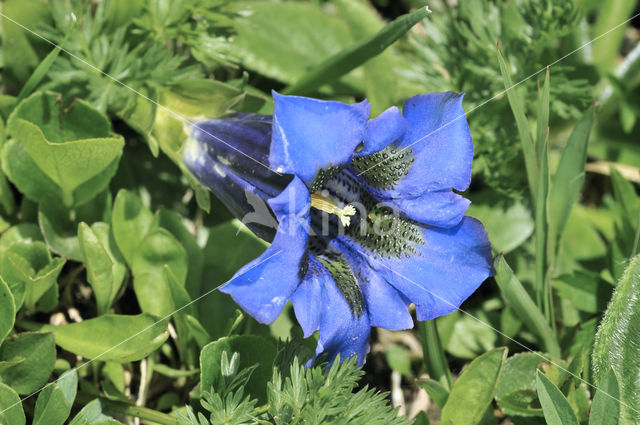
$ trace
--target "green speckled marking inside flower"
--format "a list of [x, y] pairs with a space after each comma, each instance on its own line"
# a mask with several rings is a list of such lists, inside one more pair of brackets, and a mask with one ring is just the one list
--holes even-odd
[[335, 166], [330, 166], [319, 170], [316, 174], [309, 188], [310, 194], [321, 190], [326, 183], [337, 175], [341, 171], [343, 167]]
[[380, 151], [364, 157], [354, 158], [351, 165], [369, 185], [378, 189], [391, 189], [401, 181], [408, 174], [415, 159], [415, 157], [410, 149], [400, 147], [395, 144], [393, 144]]
[[364, 311], [365, 306], [363, 297], [355, 275], [352, 269], [343, 256], [337, 253], [328, 253], [317, 258], [320, 263], [326, 268], [331, 275], [340, 291], [343, 295], [353, 313], [359, 318]]

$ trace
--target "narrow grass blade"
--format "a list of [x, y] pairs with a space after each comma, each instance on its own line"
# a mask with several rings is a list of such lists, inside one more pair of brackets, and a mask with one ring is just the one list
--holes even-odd
[[546, 321], [544, 317], [527, 292], [508, 265], [502, 255], [497, 257], [494, 266], [496, 272], [495, 279], [505, 300], [509, 303], [526, 326], [542, 340], [542, 345], [547, 352], [553, 356], [557, 357], [561, 357], [561, 350], [553, 332]]
[[540, 165], [537, 198], [535, 206], [536, 240], [536, 299], [538, 307], [542, 309], [545, 317], [549, 324], [553, 325], [549, 269], [549, 265], [547, 252], [548, 242], [548, 217], [547, 212], [549, 184], [550, 179], [548, 161], [548, 137], [542, 143], [542, 150], [540, 153]]
[[21, 89], [16, 100], [16, 105], [31, 94], [35, 88], [43, 79], [62, 50], [62, 49], [72, 31], [69, 31], [63, 40], [59, 45], [55, 46], [53, 50], [47, 54], [47, 55], [37, 67]]
[[550, 264], [553, 264], [558, 241], [564, 229], [572, 207], [577, 200], [584, 181], [588, 141], [594, 117], [594, 110], [592, 106], [581, 119], [574, 129], [564, 149], [556, 172], [553, 178], [549, 194], [549, 231], [548, 236], [549, 242], [549, 252], [552, 257]]
[[536, 379], [538, 396], [544, 412], [545, 419], [549, 425], [578, 425], [578, 421], [568, 401], [559, 389], [539, 370]]
[[418, 323], [421, 344], [423, 349], [424, 361], [427, 371], [432, 379], [438, 382], [448, 390], [452, 388], [452, 380], [451, 375], [441, 342], [438, 333], [435, 320], [422, 321]]
[[428, 9], [425, 7], [411, 13], [399, 17], [387, 25], [376, 34], [330, 57], [321, 63], [295, 83], [283, 90], [283, 94], [291, 94], [302, 95], [307, 94], [324, 85], [332, 82], [384, 51], [389, 46], [401, 37], [412, 27], [428, 15]]
[[550, 72], [548, 66], [547, 68], [545, 78], [540, 98], [538, 110], [536, 133], [536, 147], [537, 157], [540, 162], [542, 158], [545, 142], [548, 136], [549, 122], [550, 96]]
[[536, 157], [536, 151], [533, 138], [532, 137], [525, 112], [524, 101], [516, 89], [510, 75], [509, 69], [501, 50], [498, 45], [498, 58], [508, 100], [515, 119], [522, 145], [528, 181], [533, 201], [535, 202], [537, 197], [538, 167]]

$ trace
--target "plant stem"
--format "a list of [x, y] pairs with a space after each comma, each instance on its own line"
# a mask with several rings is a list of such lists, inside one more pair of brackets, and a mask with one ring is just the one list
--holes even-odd
[[451, 375], [435, 322], [435, 320], [422, 321], [418, 324], [420, 335], [420, 340], [423, 348], [424, 362], [427, 371], [431, 378], [437, 381], [449, 390], [451, 390], [452, 384], [452, 380]]

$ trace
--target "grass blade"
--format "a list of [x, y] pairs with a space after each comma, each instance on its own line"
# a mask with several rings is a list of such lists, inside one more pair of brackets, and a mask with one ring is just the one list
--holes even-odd
[[283, 90], [283, 94], [291, 94], [302, 95], [307, 94], [324, 85], [332, 82], [384, 51], [390, 45], [401, 37], [411, 28], [429, 14], [428, 8], [424, 7], [416, 11], [399, 17], [387, 25], [376, 34], [328, 58], [304, 76], [297, 82]]
[[420, 341], [423, 349], [424, 361], [427, 371], [431, 378], [444, 386], [446, 390], [450, 390], [452, 386], [452, 380], [451, 375], [437, 329], [436, 324], [434, 320], [418, 322], [420, 337]]
[[558, 241], [564, 229], [572, 207], [577, 200], [584, 181], [588, 141], [594, 117], [594, 111], [592, 107], [581, 119], [574, 129], [564, 149], [556, 172], [553, 178], [549, 194], [549, 228], [548, 239], [549, 253], [552, 257], [550, 262], [553, 266]]
[[514, 86], [505, 59], [498, 45], [498, 57], [500, 68], [504, 82], [506, 92], [511, 109], [515, 119], [522, 145], [528, 181], [533, 202], [537, 199], [538, 168], [536, 156], [536, 151], [533, 138], [532, 138], [525, 112], [524, 103], [523, 99]]
[[502, 255], [496, 258], [494, 265], [496, 272], [495, 279], [505, 300], [509, 303], [527, 327], [533, 332], [541, 338], [544, 349], [551, 355], [559, 358], [561, 355], [561, 350], [553, 332], [542, 314], [518, 279], [516, 277]]
[[547, 67], [545, 78], [539, 104], [537, 120], [536, 135], [536, 150], [538, 159], [540, 162], [543, 155], [545, 141], [548, 137], [549, 121], [550, 97], [550, 74], [549, 67]]

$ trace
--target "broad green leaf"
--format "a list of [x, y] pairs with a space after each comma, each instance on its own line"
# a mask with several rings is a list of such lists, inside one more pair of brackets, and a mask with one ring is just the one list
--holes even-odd
[[389, 366], [392, 370], [400, 372], [404, 376], [409, 378], [413, 377], [413, 373], [411, 369], [411, 362], [408, 351], [400, 345], [396, 344], [390, 344], [387, 348], [385, 354], [386, 359]]
[[167, 265], [175, 277], [180, 286], [184, 287], [187, 271], [187, 256], [186, 252], [179, 242], [166, 230], [161, 228], [157, 228], [150, 231], [140, 244], [133, 257], [131, 268], [133, 276], [133, 286], [142, 311], [154, 314], [162, 317], [172, 313], [176, 308], [170, 287], [163, 270], [164, 266]]
[[604, 310], [611, 296], [612, 291], [612, 287], [607, 283], [598, 275], [584, 271], [578, 271], [571, 275], [562, 275], [553, 280], [553, 287], [561, 297], [567, 299], [579, 310], [591, 313], [596, 313]]
[[90, 359], [95, 359], [125, 363], [142, 359], [160, 347], [168, 337], [167, 322], [145, 313], [138, 315], [122, 315], [106, 314], [96, 318], [60, 326], [42, 325], [41, 329], [55, 334], [55, 341], [58, 346], [74, 354]]
[[[16, 140], [9, 140], [2, 151], [2, 169], [10, 181], [29, 199], [35, 202], [50, 202], [59, 203], [65, 196], [61, 188], [40, 169], [29, 155], [24, 145]], [[79, 205], [93, 198], [100, 192], [105, 189], [118, 168], [119, 158], [116, 158], [101, 172], [86, 182], [77, 187], [73, 192], [72, 197], [74, 201], [72, 205]]]
[[202, 281], [202, 275], [204, 262], [204, 258], [202, 250], [198, 245], [195, 238], [187, 229], [183, 223], [180, 216], [173, 211], [165, 210], [159, 210], [155, 216], [154, 221], [155, 225], [163, 228], [169, 231], [180, 243], [187, 253], [188, 265], [188, 269], [185, 286], [191, 297], [196, 298], [200, 293], [200, 288]]
[[449, 391], [441, 384], [439, 382], [429, 378], [422, 380], [418, 381], [418, 384], [427, 392], [429, 396], [438, 407], [442, 409], [446, 403], [449, 396]]
[[92, 223], [98, 221], [110, 221], [111, 203], [111, 195], [108, 190], [98, 194], [95, 198], [72, 209], [66, 208], [59, 203], [44, 202], [39, 205], [38, 216], [39, 225], [48, 247], [54, 252], [69, 259], [82, 263], [84, 259], [78, 236], [78, 226], [81, 221]]
[[202, 391], [210, 391], [215, 380], [219, 378], [221, 373], [221, 364], [222, 354], [226, 351], [229, 357], [237, 351], [240, 356], [240, 370], [258, 364], [245, 388], [252, 396], [257, 398], [261, 403], [266, 401], [266, 386], [272, 375], [272, 370], [276, 354], [276, 347], [263, 338], [253, 335], [239, 335], [230, 337], [224, 337], [205, 346], [200, 353], [201, 383], [200, 387]]
[[132, 192], [125, 190], [120, 190], [117, 195], [114, 202], [112, 216], [112, 226], [114, 237], [120, 251], [127, 262], [131, 266], [134, 255], [137, 251], [139, 245], [151, 227], [153, 222], [153, 215], [146, 206], [145, 207], [139, 197]]
[[507, 360], [502, 374], [500, 380], [496, 394], [497, 403], [504, 411], [507, 415], [532, 416], [542, 416], [543, 414], [539, 405], [537, 405], [536, 384], [536, 376], [538, 368], [547, 363], [544, 355], [534, 352], [526, 352], [514, 355]]
[[8, 248], [15, 243], [20, 242], [25, 242], [29, 243], [37, 241], [44, 241], [38, 225], [32, 223], [22, 222], [10, 228], [0, 236], [0, 257], [3, 257]]
[[42, 242], [37, 241], [32, 243], [24, 242], [14, 243], [6, 252], [0, 263], [0, 272], [6, 283], [12, 288], [17, 285], [24, 284], [24, 305], [29, 309], [33, 309], [38, 301], [52, 286], [56, 285], [57, 279], [65, 263], [65, 259], [58, 257], [52, 258], [47, 248]]
[[589, 417], [589, 425], [616, 425], [619, 423], [620, 407], [620, 394], [618, 380], [614, 370], [610, 368], [604, 380], [600, 384], [594, 395]]
[[475, 359], [463, 372], [453, 386], [442, 412], [441, 423], [446, 424], [452, 423], [458, 425], [474, 425], [481, 421], [497, 390], [498, 384], [507, 356], [508, 350], [504, 348], [497, 348], [486, 353]]
[[545, 419], [549, 425], [578, 425], [578, 421], [568, 401], [559, 389], [539, 370], [536, 377], [537, 381], [536, 385], [540, 401], [544, 414]]
[[13, 328], [14, 322], [15, 320], [16, 308], [13, 295], [9, 287], [2, 277], [0, 275], [0, 347], [4, 339]]
[[148, 90], [143, 87], [140, 90], [141, 96], [136, 97], [134, 104], [129, 110], [118, 112], [118, 116], [129, 126], [137, 132], [146, 140], [151, 152], [153, 156], [157, 158], [159, 154], [159, 147], [157, 141], [151, 134], [155, 123], [158, 105], [158, 100], [154, 90], [150, 89]]
[[348, 47], [353, 41], [346, 24], [341, 20], [325, 13], [315, 4], [255, 2], [235, 2], [234, 9], [242, 14], [234, 22], [237, 34], [231, 44], [235, 54], [245, 67], [268, 77], [287, 83], [295, 82], [324, 59]]
[[530, 237], [534, 230], [534, 221], [528, 208], [524, 206], [522, 202], [498, 196], [494, 192], [484, 191], [470, 197], [472, 202], [466, 214], [481, 220], [488, 234], [494, 252], [508, 253], [522, 244]]
[[26, 420], [22, 405], [21, 400], [17, 393], [10, 387], [0, 382], [0, 423], [4, 424], [19, 425], [25, 425]]
[[577, 201], [585, 176], [584, 171], [586, 160], [588, 142], [592, 124], [594, 119], [594, 111], [590, 109], [583, 116], [574, 129], [564, 149], [550, 188], [548, 202], [549, 226], [548, 238], [550, 247], [549, 252], [553, 255], [556, 249], [556, 244], [561, 236], [574, 203]]
[[474, 317], [465, 314], [460, 315], [453, 325], [453, 329], [445, 347], [446, 351], [457, 357], [470, 360], [485, 352], [495, 348], [498, 338], [497, 333], [490, 327], [485, 324], [492, 322], [486, 311], [479, 309], [475, 309], [470, 312]]
[[545, 350], [554, 356], [560, 357], [561, 351], [553, 331], [547, 323], [544, 317], [527, 292], [508, 265], [503, 256], [498, 256], [493, 264], [496, 272], [495, 279], [505, 300], [515, 311], [529, 329], [541, 338]]
[[42, 171], [62, 189], [64, 203], [68, 206], [74, 204], [73, 191], [82, 184], [88, 182], [110, 166], [112, 162], [121, 156], [124, 143], [123, 137], [110, 135], [110, 123], [107, 117], [82, 100], [77, 101], [65, 109], [54, 93], [36, 93], [19, 104], [10, 117], [8, 123], [9, 133], [23, 144], [33, 160]]
[[54, 341], [54, 335], [50, 333], [32, 332], [26, 332], [8, 337], [0, 347], [0, 379], [20, 394], [28, 394], [41, 388], [47, 381], [53, 369], [56, 356]]
[[620, 423], [640, 423], [640, 413], [636, 410], [640, 403], [640, 384], [637, 378], [640, 374], [640, 348], [637, 343], [640, 338], [640, 256], [636, 256], [630, 263], [625, 271], [616, 288], [599, 327], [593, 349], [592, 362], [593, 380], [597, 387], [605, 384], [605, 380], [610, 368], [614, 369], [620, 378]]
[[87, 271], [87, 279], [93, 290], [99, 315], [107, 313], [123, 282], [126, 271], [126, 267], [113, 238], [110, 227], [107, 223], [97, 222], [90, 226], [82, 222], [78, 228], [78, 236]]
[[122, 423], [103, 413], [104, 408], [103, 401], [99, 399], [95, 399], [85, 405], [71, 421], [68, 425], [122, 425]]
[[513, 113], [522, 145], [528, 181], [532, 199], [534, 203], [537, 199], [538, 172], [539, 172], [535, 143], [530, 131], [528, 121], [525, 112], [525, 104], [522, 96], [513, 82], [510, 75], [509, 66], [498, 45], [498, 59], [507, 97]]
[[72, 370], [66, 373], [57, 380], [45, 386], [38, 395], [34, 412], [33, 425], [63, 425], [69, 415], [76, 395], [78, 380], [76, 370]]

